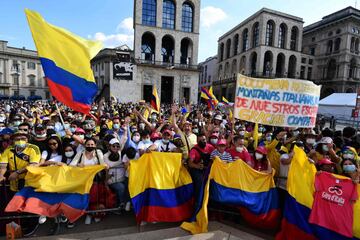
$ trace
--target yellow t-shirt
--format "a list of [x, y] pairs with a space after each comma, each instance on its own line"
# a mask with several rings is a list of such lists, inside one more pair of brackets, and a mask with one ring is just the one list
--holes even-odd
[[[10, 171], [14, 171], [22, 169], [28, 166], [29, 164], [34, 163], [38, 163], [40, 162], [41, 154], [39, 149], [36, 145], [30, 144], [28, 144], [26, 148], [22, 151], [22, 158], [15, 156], [14, 152], [14, 147], [11, 147], [7, 148], [1, 156], [0, 160], [0, 164], [7, 164], [8, 168]], [[10, 181], [10, 189], [13, 191], [18, 191], [17, 182], [17, 180], [13, 181]], [[27, 173], [24, 173], [19, 175], [19, 179], [24, 179], [26, 174]]]

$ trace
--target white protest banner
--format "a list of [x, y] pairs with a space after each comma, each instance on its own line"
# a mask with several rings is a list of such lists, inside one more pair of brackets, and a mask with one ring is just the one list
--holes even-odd
[[321, 87], [310, 81], [294, 79], [264, 79], [247, 77], [239, 74], [237, 79], [237, 83], [235, 95], [234, 113], [234, 117], [239, 119], [261, 124], [274, 126], [304, 128], [311, 128], [315, 126], [320, 92]]

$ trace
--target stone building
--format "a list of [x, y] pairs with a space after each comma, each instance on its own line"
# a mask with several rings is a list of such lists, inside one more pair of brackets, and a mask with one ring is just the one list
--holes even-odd
[[177, 101], [197, 102], [198, 84], [198, 80], [199, 76], [197, 64], [199, 34], [200, 0], [135, 0], [134, 13], [134, 80], [122, 83], [117, 90], [117, 95], [121, 95], [126, 94], [130, 100], [137, 101], [141, 99], [150, 100], [153, 87], [156, 86], [161, 103], [170, 103]]
[[211, 85], [212, 86], [213, 81], [216, 80], [217, 72], [217, 65], [218, 59], [217, 61], [217, 56], [207, 58], [204, 62], [199, 63], [200, 74], [199, 75], [199, 94], [202, 86], [208, 89]]
[[300, 78], [301, 72], [300, 62], [302, 58], [311, 58], [301, 52], [303, 28], [303, 19], [298, 17], [265, 8], [263, 8], [220, 37], [218, 41], [218, 69], [217, 80], [213, 82], [214, 90], [214, 94], [218, 97], [224, 96], [232, 100], [234, 99], [237, 73], [257, 77], [277, 77]]
[[352, 7], [348, 7], [324, 17], [319, 21], [305, 27], [303, 33], [303, 52], [315, 57], [314, 61], [313, 76], [314, 82], [322, 85], [321, 97], [325, 97], [335, 92], [355, 93], [360, 86], [360, 73], [359, 69], [360, 63], [359, 47], [360, 37], [360, 11]]
[[8, 46], [6, 41], [0, 41], [0, 95], [4, 95], [9, 97], [14, 96], [22, 96], [26, 97], [33, 96], [39, 96], [43, 99], [49, 99], [50, 95], [47, 84], [47, 82], [44, 78], [44, 74], [36, 51], [29, 50], [24, 48], [16, 48]]

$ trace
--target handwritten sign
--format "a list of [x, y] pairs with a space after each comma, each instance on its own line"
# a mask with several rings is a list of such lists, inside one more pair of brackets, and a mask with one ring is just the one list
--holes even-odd
[[239, 74], [238, 76], [235, 96], [234, 113], [234, 117], [243, 120], [260, 123], [266, 125], [286, 127], [307, 128], [311, 128], [315, 126], [320, 92], [321, 87], [315, 84], [310, 81], [294, 79], [263, 79], [247, 77]]

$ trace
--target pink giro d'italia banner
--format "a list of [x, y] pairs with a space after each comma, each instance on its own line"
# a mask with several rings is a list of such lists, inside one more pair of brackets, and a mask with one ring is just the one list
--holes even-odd
[[234, 110], [234, 117], [239, 119], [262, 124], [275, 126], [303, 128], [311, 128], [315, 126], [321, 86], [319, 86], [310, 81], [295, 79], [275, 79], [253, 78], [244, 76], [239, 74], [237, 80]]

